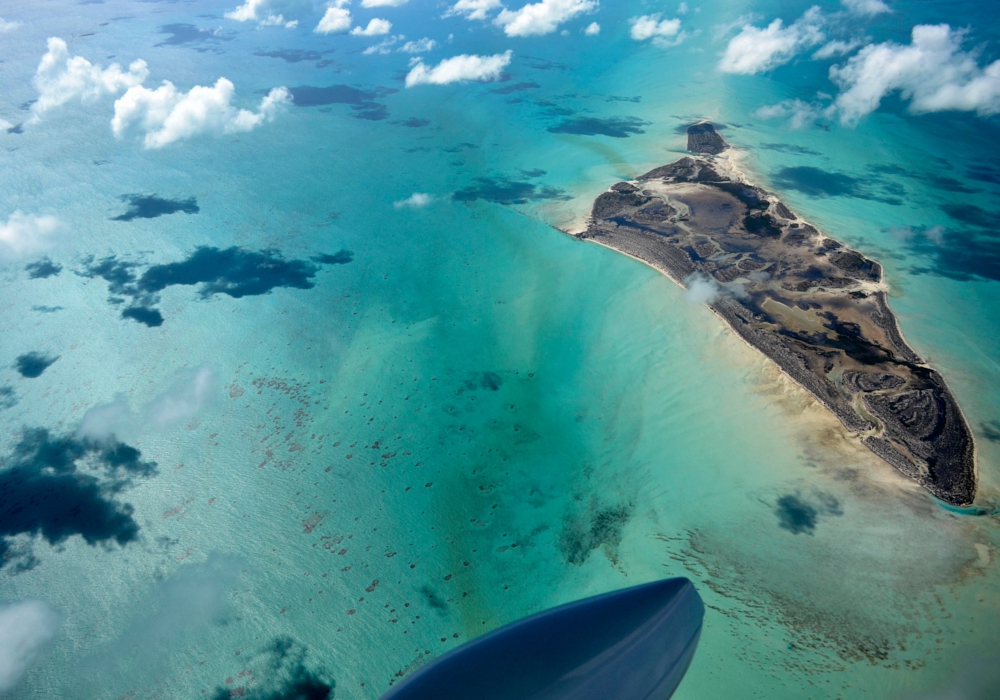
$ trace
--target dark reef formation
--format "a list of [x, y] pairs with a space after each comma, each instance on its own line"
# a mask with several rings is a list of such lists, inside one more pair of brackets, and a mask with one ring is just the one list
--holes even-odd
[[687, 150], [694, 153], [713, 154], [718, 154], [724, 151], [728, 145], [710, 122], [702, 122], [691, 125], [687, 130], [688, 141]]
[[[619, 182], [595, 201], [589, 228], [578, 237], [590, 239], [648, 263], [698, 294], [744, 340], [763, 353], [821, 402], [874, 453], [944, 501], [958, 506], [972, 503], [976, 493], [976, 451], [970, 428], [942, 376], [928, 365], [904, 342], [881, 285], [882, 266], [819, 232], [767, 192], [729, 173], [714, 158], [686, 157], [645, 174], [633, 182]], [[699, 124], [689, 129], [689, 146], [704, 151], [725, 144], [709, 124]]]

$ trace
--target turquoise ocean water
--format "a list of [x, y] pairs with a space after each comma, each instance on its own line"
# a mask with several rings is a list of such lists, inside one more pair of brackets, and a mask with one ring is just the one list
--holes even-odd
[[[41, 485], [30, 505], [51, 519], [19, 528], [8, 510], [0, 603], [41, 599], [59, 615], [11, 698], [284, 698], [311, 683], [341, 698], [374, 698], [425, 661], [489, 629], [558, 603], [667, 576], [690, 576], [709, 606], [701, 646], [677, 698], [996, 698], [1000, 607], [1000, 320], [998, 157], [997, 120], [960, 111], [916, 116], [895, 96], [853, 129], [826, 120], [799, 130], [755, 114], [763, 106], [833, 91], [825, 62], [801, 58], [759, 76], [732, 76], [715, 70], [732, 22], [798, 19], [810, 3], [707, 1], [698, 3], [608, 2], [545, 37], [508, 37], [491, 24], [443, 16], [448, 4], [413, 0], [400, 7], [349, 7], [358, 25], [383, 16], [394, 28], [379, 38], [312, 32], [324, 7], [287, 4], [291, 28], [225, 19], [237, 2], [6, 2], [0, 16], [19, 25], [0, 35], [0, 120], [0, 221], [17, 211], [60, 220], [50, 248], [2, 261], [0, 451], [5, 465], [37, 486], [55, 473], [36, 468], [47, 445], [86, 449], [63, 487], [102, 518], [75, 518]], [[945, 374], [977, 436], [981, 490], [974, 509], [947, 509], [848, 438], [835, 420], [668, 279], [619, 254], [563, 235], [609, 185], [680, 157], [686, 124], [702, 117], [721, 123], [748, 174], [825, 232], [884, 263], [893, 306], [909, 342]], [[200, 134], [150, 151], [133, 130], [117, 140], [110, 130], [114, 95], [71, 101], [31, 125], [32, 79], [50, 36], [96, 65], [145, 59], [152, 88], [167, 79], [183, 91], [227, 77], [235, 86], [234, 105], [251, 109], [275, 86], [290, 87], [297, 99], [253, 132]], [[888, 14], [837, 19], [850, 36], [907, 42], [912, 25], [942, 22], [965, 29], [983, 64], [996, 58], [1000, 15], [980, 3], [897, 0]], [[428, 66], [453, 55], [514, 52], [501, 82], [403, 86], [411, 55], [397, 48], [425, 36], [437, 42], [423, 57]], [[661, 47], [629, 37], [629, 18], [657, 12], [682, 19], [685, 42]], [[169, 278], [152, 301], [120, 282], [149, 270]], [[37, 377], [17, 371], [19, 356], [57, 358]], [[163, 324], [150, 326], [120, 315], [135, 306], [159, 310]], [[119, 443], [87, 442], [82, 428], [99, 420]], [[194, 286], [225, 267], [229, 287]], [[274, 274], [250, 278], [240, 262], [257, 262]], [[431, 196], [424, 206], [394, 206], [416, 192]], [[383, 53], [363, 50], [402, 33]]]

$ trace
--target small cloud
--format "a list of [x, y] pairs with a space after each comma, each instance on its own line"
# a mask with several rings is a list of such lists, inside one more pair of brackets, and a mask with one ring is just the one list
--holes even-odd
[[659, 14], [636, 17], [630, 20], [631, 26], [630, 34], [631, 38], [637, 41], [643, 41], [651, 39], [655, 45], [663, 47], [673, 46], [682, 42], [686, 37], [685, 33], [680, 31], [681, 19], [674, 19], [660, 20]]
[[0, 693], [6, 693], [14, 689], [24, 674], [37, 659], [40, 653], [56, 634], [60, 623], [60, 616], [51, 606], [42, 601], [29, 599], [0, 607]]
[[434, 197], [430, 194], [415, 192], [408, 198], [394, 202], [393, 206], [397, 209], [410, 208], [421, 208], [426, 206], [434, 201]]
[[597, 22], [593, 22], [584, 29], [584, 34], [587, 36], [596, 36], [600, 34], [601, 28]]
[[396, 7], [404, 5], [409, 1], [407, 0], [362, 0], [361, 5], [364, 8], [387, 7]]
[[464, 54], [443, 60], [436, 66], [429, 68], [422, 62], [417, 62], [407, 75], [405, 81], [406, 88], [424, 84], [432, 84], [443, 85], [455, 82], [478, 81], [489, 82], [499, 78], [512, 59], [512, 51], [508, 50], [504, 53], [487, 56]]
[[144, 146], [148, 149], [161, 148], [173, 142], [208, 132], [234, 133], [251, 131], [265, 122], [273, 121], [280, 106], [292, 102], [291, 95], [285, 87], [275, 88], [261, 101], [258, 112], [234, 108], [231, 103], [235, 90], [233, 83], [225, 78], [219, 78], [214, 87], [196, 86], [186, 93], [180, 92], [170, 81], [164, 81], [159, 88], [152, 90], [140, 85], [131, 88], [115, 102], [115, 115], [112, 121], [114, 135], [120, 138], [133, 123], [140, 122], [145, 131]]
[[45, 112], [77, 99], [89, 103], [104, 95], [111, 95], [141, 84], [148, 75], [147, 64], [142, 60], [137, 60], [130, 64], [128, 73], [123, 72], [119, 64], [115, 63], [104, 69], [79, 56], [70, 56], [66, 42], [59, 38], [53, 37], [48, 40], [48, 50], [39, 63], [33, 83], [40, 97], [31, 105], [33, 115], [28, 123], [37, 123]]
[[123, 394], [118, 394], [111, 403], [97, 405], [86, 411], [75, 434], [78, 438], [100, 442], [113, 439], [116, 433], [120, 433], [125, 426], [131, 415], [128, 400]]
[[681, 2], [678, 7], [677, 14], [683, 15], [688, 12], [689, 8], [686, 2]]
[[462, 16], [470, 20], [478, 20], [483, 21], [487, 19], [490, 12], [496, 9], [503, 7], [501, 0], [459, 0], [455, 4], [444, 13], [443, 17], [458, 16]]
[[258, 21], [259, 26], [282, 26], [289, 29], [297, 27], [299, 20], [286, 21], [282, 14], [271, 11], [268, 7], [272, 0], [246, 0], [244, 4], [231, 11], [225, 13], [224, 18], [241, 22], [250, 21]]
[[352, 19], [349, 10], [343, 7], [343, 3], [337, 3], [328, 7], [325, 13], [314, 30], [315, 33], [323, 34], [338, 33], [347, 31], [351, 27]]
[[265, 27], [266, 26], [281, 26], [290, 29], [296, 28], [299, 24], [299, 20], [286, 21], [283, 15], [279, 14], [277, 15], [270, 15], [259, 22], [259, 26]]
[[436, 41], [425, 37], [419, 40], [406, 42], [398, 51], [407, 53], [416, 54], [425, 53], [432, 50], [437, 46]]
[[762, 119], [788, 118], [790, 128], [798, 130], [811, 125], [826, 115], [829, 110], [823, 108], [817, 103], [810, 103], [797, 99], [783, 101], [774, 105], [765, 106], [758, 109], [753, 113], [755, 117]]
[[392, 52], [392, 47], [405, 37], [402, 35], [397, 35], [388, 38], [377, 44], [367, 47], [362, 53], [365, 55], [377, 54], [386, 55]]
[[6, 21], [2, 18], [0, 18], [0, 34], [6, 33], [12, 31], [17, 28], [21, 26], [22, 22], [12, 21]]
[[863, 16], [874, 16], [880, 14], [893, 12], [883, 0], [841, 0], [844, 7], [852, 14]]
[[145, 418], [148, 424], [155, 429], [164, 430], [184, 421], [189, 421], [199, 416], [211, 403], [215, 396], [217, 383], [215, 373], [206, 364], [199, 367], [179, 372], [173, 384], [164, 392], [151, 401], [145, 408]]
[[540, 2], [525, 5], [521, 9], [514, 11], [504, 8], [494, 20], [494, 24], [502, 28], [508, 37], [542, 36], [553, 32], [562, 24], [582, 14], [591, 13], [597, 9], [599, 3], [595, 0], [540, 0]]
[[786, 27], [781, 19], [776, 19], [762, 29], [746, 23], [738, 34], [729, 41], [718, 67], [722, 72], [740, 74], [754, 74], [770, 70], [786, 63], [796, 56], [802, 50], [821, 43], [826, 38], [821, 28], [825, 21], [819, 7], [814, 6], [805, 12], [797, 21]]
[[911, 227], [907, 226], [890, 228], [889, 231], [892, 236], [904, 242], [918, 241], [922, 238], [938, 246], [944, 245], [946, 229], [941, 225], [930, 227]]
[[711, 305], [723, 297], [729, 297], [737, 299], [747, 299], [748, 295], [744, 288], [744, 283], [737, 281], [720, 284], [712, 278], [702, 273], [691, 273], [683, 282], [687, 289], [684, 296], [691, 302]]
[[392, 27], [392, 23], [387, 20], [378, 18], [373, 18], [365, 28], [357, 27], [351, 30], [350, 34], [356, 36], [379, 36], [388, 34]]
[[858, 39], [854, 39], [850, 41], [835, 40], [829, 42], [813, 53], [812, 58], [815, 60], [823, 60], [850, 53], [860, 46], [862, 42]]
[[54, 216], [46, 215], [28, 215], [19, 210], [12, 213], [6, 222], [0, 221], [0, 262], [5, 260], [16, 259], [40, 253], [53, 247], [55, 235], [61, 227], [59, 220]]

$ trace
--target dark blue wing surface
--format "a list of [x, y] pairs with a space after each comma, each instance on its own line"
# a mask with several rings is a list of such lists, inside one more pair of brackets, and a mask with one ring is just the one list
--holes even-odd
[[423, 667], [387, 693], [381, 700], [664, 700], [670, 697], [681, 681], [691, 661], [700, 637], [704, 608], [698, 593], [688, 579], [674, 578], [620, 590], [557, 607], [507, 625], [459, 647]]

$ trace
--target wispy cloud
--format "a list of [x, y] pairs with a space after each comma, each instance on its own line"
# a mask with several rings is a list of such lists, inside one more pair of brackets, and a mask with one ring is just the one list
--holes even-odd
[[478, 20], [483, 21], [488, 19], [490, 13], [495, 10], [503, 7], [501, 0], [459, 0], [445, 12], [443, 17], [456, 16], [461, 16], [471, 20]]
[[62, 225], [56, 217], [49, 215], [29, 215], [18, 210], [12, 213], [5, 222], [0, 219], [0, 261], [18, 259], [43, 252], [53, 247], [56, 235]]
[[245, 0], [244, 4], [231, 11], [225, 13], [224, 17], [231, 20], [243, 22], [250, 21], [256, 21], [262, 26], [282, 26], [289, 29], [294, 28], [298, 25], [298, 20], [286, 20], [283, 14], [272, 9], [272, 0]]
[[421, 208], [426, 206], [434, 201], [434, 197], [430, 194], [415, 192], [408, 198], [394, 202], [393, 206], [397, 209], [412, 208]]
[[217, 384], [215, 374], [209, 366], [203, 365], [196, 368], [180, 371], [171, 386], [147, 405], [144, 413], [147, 424], [158, 430], [164, 430], [180, 423], [193, 420], [202, 414], [216, 396]]
[[0, 607], [0, 693], [5, 693], [14, 689], [24, 674], [36, 660], [39, 654], [55, 635], [60, 623], [60, 616], [51, 606], [42, 601], [30, 599]]
[[844, 7], [852, 14], [864, 16], [872, 16], [880, 14], [889, 13], [893, 10], [882, 0], [841, 0]]

